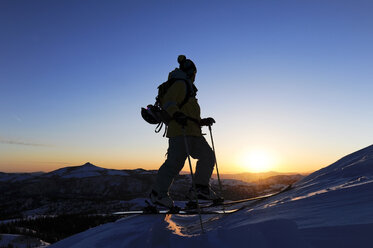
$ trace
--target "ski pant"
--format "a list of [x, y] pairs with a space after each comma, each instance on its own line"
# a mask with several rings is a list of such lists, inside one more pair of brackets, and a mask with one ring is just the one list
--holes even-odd
[[[187, 157], [187, 153], [185, 147], [185, 143], [184, 136], [169, 137], [169, 144], [167, 158], [158, 171], [154, 188], [160, 195], [168, 194], [169, 189], [171, 186], [175, 177], [177, 176], [184, 166]], [[198, 159], [195, 172], [195, 184], [209, 185], [209, 181], [213, 171], [215, 163], [215, 156], [213, 151], [203, 136], [186, 136], [190, 155], [193, 159]]]

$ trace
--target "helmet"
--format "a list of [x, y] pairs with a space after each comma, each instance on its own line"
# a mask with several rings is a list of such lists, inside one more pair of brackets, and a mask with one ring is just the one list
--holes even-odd
[[149, 123], [152, 124], [159, 124], [161, 121], [157, 116], [155, 113], [153, 108], [156, 107], [152, 105], [148, 105], [146, 109], [145, 108], [141, 108], [141, 114], [144, 120]]

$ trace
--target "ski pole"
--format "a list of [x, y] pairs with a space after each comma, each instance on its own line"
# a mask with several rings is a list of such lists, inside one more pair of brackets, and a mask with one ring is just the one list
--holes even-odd
[[200, 222], [202, 233], [204, 233], [204, 229], [202, 219], [201, 212], [198, 200], [198, 197], [196, 189], [195, 180], [193, 171], [191, 163], [190, 155], [189, 150], [187, 138], [185, 128], [183, 125], [183, 134], [184, 138], [185, 146], [186, 151], [189, 164], [192, 181], [192, 186], [195, 193], [196, 198], [195, 196], [197, 206], [197, 210], [199, 215]]
[[[213, 151], [215, 160], [216, 169], [218, 181], [219, 185], [220, 193], [221, 197], [223, 193], [222, 189], [222, 186], [220, 178], [219, 170], [218, 169], [218, 165], [216, 157], [215, 147], [214, 146], [214, 142], [213, 138], [211, 125], [207, 126], [209, 127], [210, 135], [212, 146]], [[223, 211], [225, 211], [224, 208], [224, 204], [223, 207]]]

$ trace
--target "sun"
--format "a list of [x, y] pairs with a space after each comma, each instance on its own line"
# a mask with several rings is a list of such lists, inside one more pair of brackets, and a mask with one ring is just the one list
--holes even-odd
[[273, 156], [268, 152], [264, 150], [252, 150], [247, 152], [246, 152], [241, 155], [240, 163], [242, 167], [243, 167], [250, 172], [258, 173], [259, 172], [266, 172], [272, 170], [273, 170], [275, 164], [275, 160]]

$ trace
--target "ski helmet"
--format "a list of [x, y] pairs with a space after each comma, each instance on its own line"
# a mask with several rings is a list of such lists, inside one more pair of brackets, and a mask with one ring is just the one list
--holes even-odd
[[155, 107], [152, 105], [148, 105], [146, 109], [145, 108], [141, 108], [141, 114], [144, 120], [149, 123], [152, 124], [159, 124], [161, 121], [156, 114], [154, 110]]

